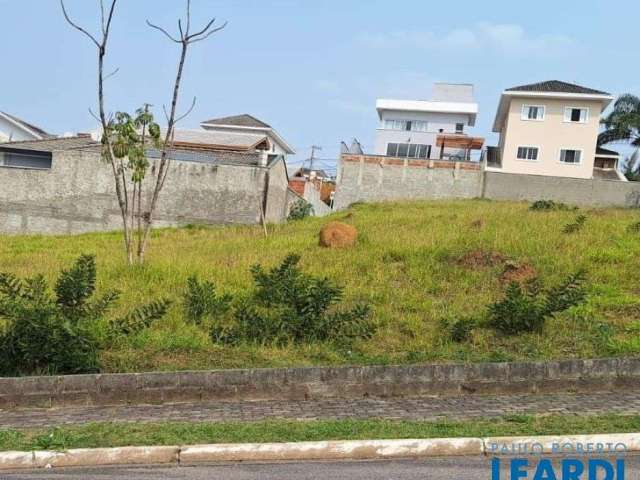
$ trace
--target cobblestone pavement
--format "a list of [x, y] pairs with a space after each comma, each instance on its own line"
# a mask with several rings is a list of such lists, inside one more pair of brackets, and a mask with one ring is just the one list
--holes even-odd
[[331, 400], [234, 402], [158, 405], [141, 405], [102, 407], [95, 406], [40, 409], [0, 410], [0, 428], [34, 427], [95, 422], [160, 422], [169, 421], [192, 422], [215, 421], [255, 421], [269, 419], [294, 419], [301, 420], [324, 419], [368, 419], [373, 418], [419, 420], [490, 418], [516, 414], [573, 414], [577, 415], [614, 414], [640, 414], [640, 391], [630, 391], [581, 394], [516, 395], [500, 396], [428, 397], [415, 398]]

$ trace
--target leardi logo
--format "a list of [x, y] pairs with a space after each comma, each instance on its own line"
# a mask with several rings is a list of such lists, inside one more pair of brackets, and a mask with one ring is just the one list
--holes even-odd
[[[622, 443], [552, 443], [550, 448], [538, 443], [504, 444], [490, 444], [488, 453], [495, 455], [515, 455], [515, 457], [503, 458], [495, 457], [491, 459], [491, 480], [625, 480], [625, 464], [624, 455], [627, 451], [626, 445]], [[555, 459], [549, 455], [560, 456]]]

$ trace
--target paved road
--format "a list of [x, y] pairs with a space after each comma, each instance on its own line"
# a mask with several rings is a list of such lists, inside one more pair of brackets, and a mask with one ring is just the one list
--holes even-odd
[[640, 414], [640, 390], [605, 393], [487, 396], [473, 396], [438, 398], [430, 397], [410, 398], [338, 400], [234, 402], [222, 402], [203, 404], [145, 405], [110, 407], [76, 407], [49, 409], [0, 410], [0, 426], [7, 428], [22, 428], [93, 422], [149, 422], [172, 421], [196, 422], [211, 421], [252, 421], [281, 418], [292, 419], [339, 419], [352, 418], [359, 419], [374, 418], [420, 420], [490, 418], [513, 414], [566, 414], [589, 415], [609, 413], [614, 414]]
[[[343, 480], [485, 480], [491, 479], [490, 468], [490, 459], [486, 457], [450, 457], [418, 460], [348, 462], [313, 462], [256, 464], [240, 463], [223, 465], [191, 467], [147, 468], [140, 467], [116, 468], [51, 470], [26, 473], [4, 474], [0, 473], [0, 480], [113, 480], [121, 479], [134, 480], [153, 480], [160, 479], [183, 480], [313, 480], [320, 479]], [[640, 471], [640, 457], [635, 456], [626, 458], [626, 480], [636, 480]], [[509, 478], [504, 469], [501, 478], [505, 480]], [[531, 470], [527, 478], [534, 478]]]

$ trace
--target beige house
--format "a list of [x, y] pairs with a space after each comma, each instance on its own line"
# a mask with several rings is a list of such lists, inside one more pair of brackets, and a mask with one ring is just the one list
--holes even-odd
[[509, 88], [502, 93], [492, 131], [500, 134], [499, 146], [488, 148], [486, 154], [487, 170], [509, 173], [579, 178], [604, 178], [614, 180], [624, 180], [624, 176], [618, 173], [618, 152], [596, 148], [601, 114], [614, 98], [609, 93], [555, 80]]

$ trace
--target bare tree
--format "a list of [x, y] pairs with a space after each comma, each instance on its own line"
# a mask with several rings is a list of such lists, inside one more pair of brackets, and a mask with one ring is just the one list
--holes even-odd
[[[160, 159], [154, 172], [153, 187], [151, 196], [143, 212], [141, 208], [142, 196], [140, 184], [132, 193], [133, 197], [129, 198], [127, 179], [127, 170], [124, 158], [115, 154], [111, 129], [111, 122], [106, 113], [104, 95], [104, 81], [115, 73], [104, 76], [104, 60], [106, 55], [109, 35], [117, 0], [111, 0], [110, 8], [105, 8], [104, 0], [100, 0], [101, 24], [101, 34], [98, 38], [73, 21], [69, 16], [63, 0], [60, 0], [63, 13], [67, 22], [91, 40], [97, 48], [98, 56], [98, 96], [99, 110], [98, 117], [103, 130], [103, 153], [112, 167], [117, 198], [122, 217], [125, 246], [128, 262], [133, 265], [135, 258], [140, 263], [144, 262], [147, 245], [160, 195], [170, 169], [171, 161], [170, 156], [174, 141], [175, 125], [189, 114], [195, 106], [195, 98], [185, 113], [177, 117], [177, 107], [183, 72], [189, 46], [194, 43], [205, 40], [225, 27], [226, 23], [216, 26], [216, 18], [211, 19], [201, 30], [191, 33], [191, 1], [186, 0], [186, 17], [184, 25], [182, 19], [178, 19], [178, 35], [174, 36], [165, 29], [146, 20], [149, 26], [161, 32], [172, 41], [179, 45], [181, 49], [169, 112], [164, 108], [167, 124], [167, 128], [161, 147]], [[132, 231], [135, 208], [130, 209], [130, 204], [135, 205], [137, 192], [138, 225], [143, 222], [143, 232], [139, 237], [137, 247], [134, 252]], [[127, 222], [131, 214], [131, 223]]]

